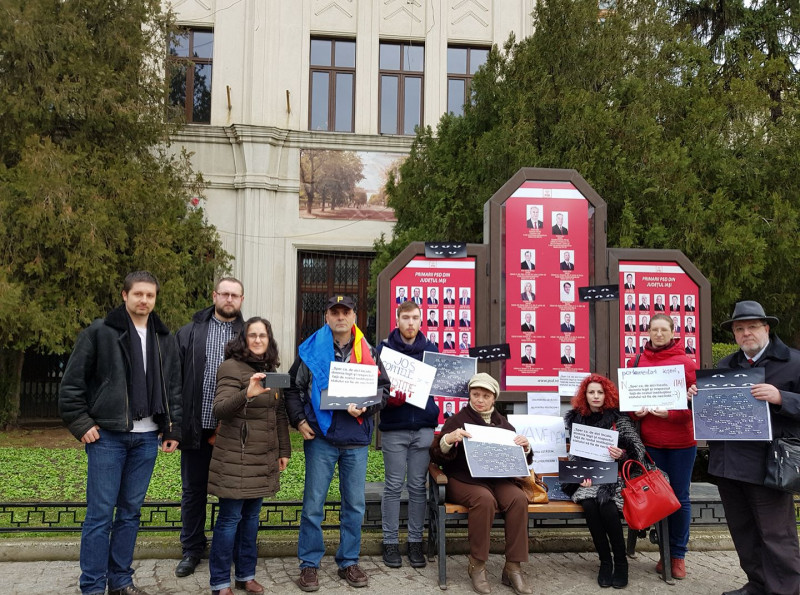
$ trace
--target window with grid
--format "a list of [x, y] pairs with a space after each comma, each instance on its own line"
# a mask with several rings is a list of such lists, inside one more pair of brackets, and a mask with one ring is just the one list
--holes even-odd
[[311, 39], [310, 70], [309, 130], [348, 132], [354, 132], [354, 109], [356, 41], [333, 39]]
[[394, 134], [413, 135], [415, 126], [423, 125], [424, 46], [410, 43], [381, 42], [379, 52], [379, 94], [380, 98], [379, 113], [379, 133], [384, 134]]
[[374, 346], [376, 328], [374, 315], [370, 317], [370, 313], [374, 308], [374, 300], [369, 299], [368, 290], [370, 275], [370, 267], [374, 257], [374, 253], [322, 251], [298, 251], [298, 285], [296, 323], [296, 345], [298, 346], [325, 323], [325, 306], [329, 297], [335, 294], [342, 294], [352, 296], [356, 303], [357, 325], [364, 333], [368, 341]]
[[213, 45], [213, 30], [186, 29], [171, 40], [168, 51], [169, 100], [171, 104], [183, 112], [186, 122], [210, 124]]
[[486, 62], [489, 50], [485, 48], [457, 47], [448, 47], [448, 111], [456, 115], [462, 115], [464, 105], [471, 101], [471, 81], [477, 69]]

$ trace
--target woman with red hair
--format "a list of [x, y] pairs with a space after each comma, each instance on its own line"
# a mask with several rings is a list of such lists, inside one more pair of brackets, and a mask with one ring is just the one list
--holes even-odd
[[[565, 484], [564, 491], [572, 496], [573, 501], [583, 506], [588, 527], [601, 562], [597, 580], [600, 587], [624, 588], [628, 581], [628, 567], [625, 542], [619, 513], [622, 509], [621, 480], [611, 484], [593, 485], [591, 479], [585, 479], [581, 484]], [[618, 445], [608, 447], [609, 455], [620, 464], [629, 459], [635, 459], [643, 463], [645, 456], [645, 449], [629, 417], [620, 413], [618, 391], [610, 380], [600, 375], [592, 374], [583, 380], [571, 402], [573, 409], [565, 415], [566, 428], [571, 432], [573, 423], [619, 431]], [[582, 460], [571, 455], [570, 460]]]

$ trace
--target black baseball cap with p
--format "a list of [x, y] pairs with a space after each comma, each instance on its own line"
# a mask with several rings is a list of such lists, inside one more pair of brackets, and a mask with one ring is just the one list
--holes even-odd
[[355, 302], [352, 297], [345, 295], [337, 294], [330, 297], [326, 305], [326, 311], [330, 309], [335, 306], [343, 306], [354, 311], [355, 307]]

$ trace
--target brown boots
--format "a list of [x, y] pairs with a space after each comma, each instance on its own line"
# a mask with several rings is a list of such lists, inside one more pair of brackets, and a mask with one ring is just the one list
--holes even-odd
[[[506, 561], [505, 565], [503, 569], [501, 583], [511, 587], [517, 595], [523, 595], [532, 594], [533, 590], [526, 582], [519, 562], [514, 562]], [[491, 589], [488, 580], [485, 561], [478, 560], [469, 555], [469, 561], [468, 572], [472, 582], [473, 590], [477, 593], [484, 595], [491, 593]]]
[[511, 587], [517, 595], [523, 595], [532, 594], [533, 590], [526, 582], [519, 562], [514, 562], [506, 561], [505, 565], [503, 569], [501, 583]]
[[469, 558], [468, 573], [472, 581], [473, 590], [477, 593], [484, 595], [491, 593], [486, 570], [486, 562], [473, 558], [470, 554]]

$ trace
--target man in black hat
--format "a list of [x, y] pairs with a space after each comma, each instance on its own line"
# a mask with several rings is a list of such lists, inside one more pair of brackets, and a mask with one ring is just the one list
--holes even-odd
[[[716, 476], [728, 526], [737, 551], [742, 569], [747, 573], [748, 583], [723, 595], [757, 595], [766, 594], [797, 595], [800, 590], [800, 552], [792, 494], [763, 486], [769, 441], [710, 441], [709, 473]], [[721, 324], [723, 329], [732, 331], [740, 350], [720, 361], [718, 368], [765, 368], [765, 382], [751, 387], [752, 397], [769, 403], [773, 437], [800, 436], [800, 351], [787, 347], [769, 328], [778, 322], [777, 318], [765, 315], [763, 307], [756, 301], [743, 301], [736, 304], [732, 318]]]
[[[340, 543], [336, 556], [339, 577], [345, 579], [351, 587], [367, 587], [368, 577], [359, 566], [361, 530], [365, 508], [364, 494], [368, 451], [373, 434], [375, 413], [385, 405], [390, 383], [377, 355], [356, 324], [355, 302], [350, 296], [334, 295], [327, 301], [324, 325], [299, 346], [297, 358], [289, 371], [291, 385], [285, 392], [285, 402], [290, 423], [298, 429], [304, 439], [305, 477], [303, 504], [298, 540], [298, 556], [302, 573], [297, 583], [301, 590], [309, 592], [319, 590], [318, 571], [325, 549], [321, 525], [324, 519], [324, 504], [335, 470], [338, 465], [341, 496], [340, 527]], [[346, 410], [321, 409], [322, 393], [328, 389], [330, 364], [335, 361], [378, 366], [378, 392], [382, 402], [363, 408], [350, 401]]]

